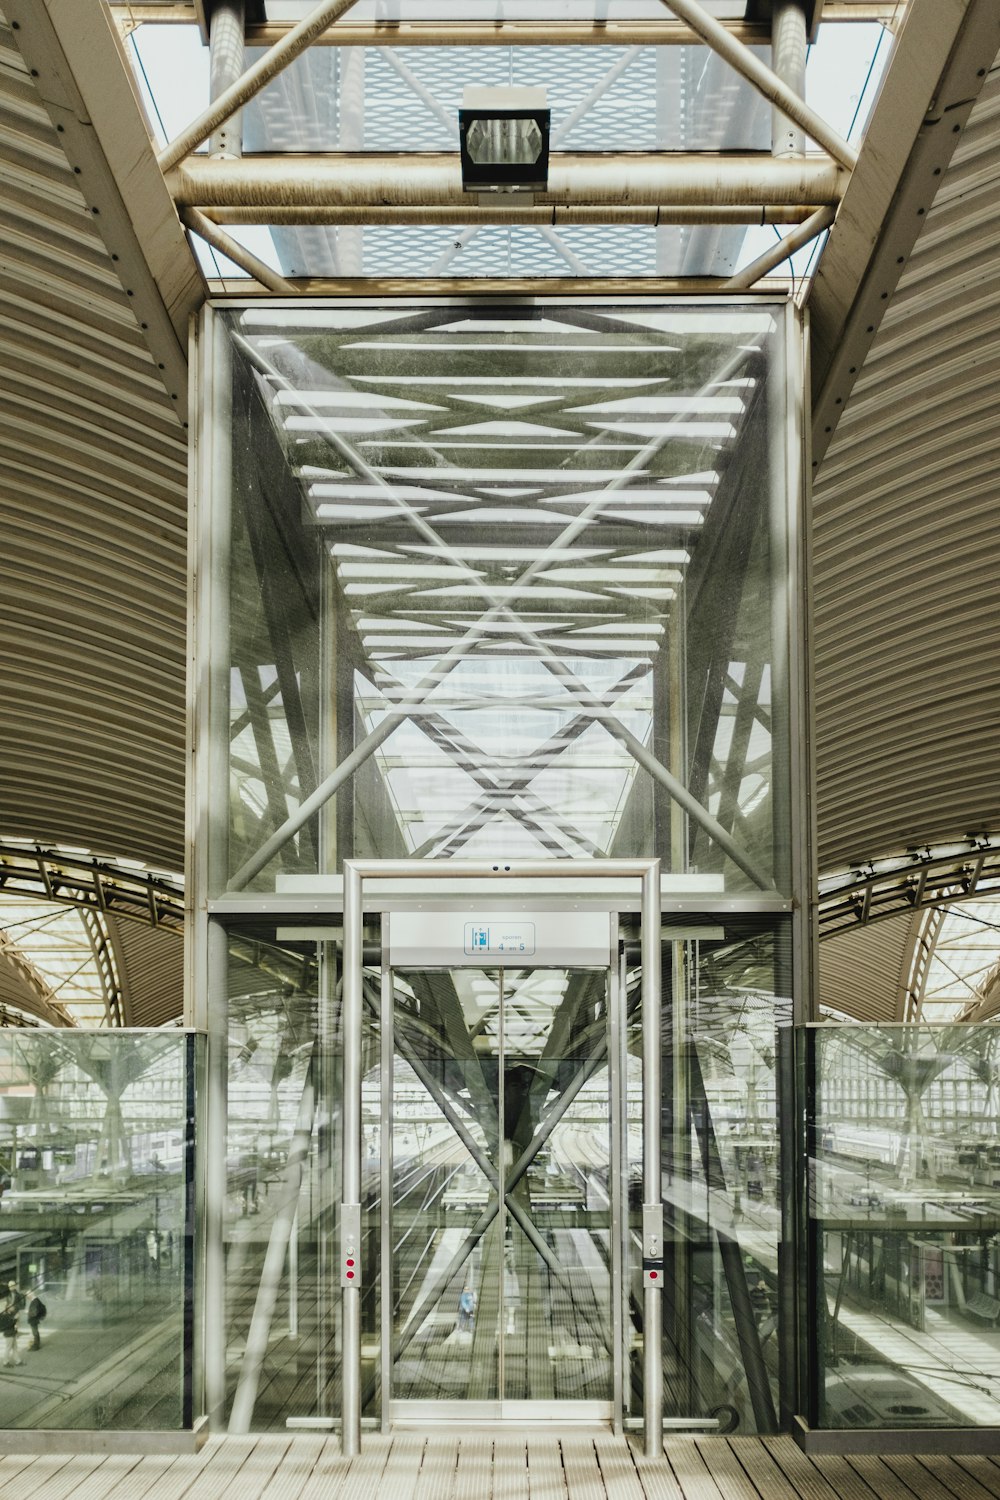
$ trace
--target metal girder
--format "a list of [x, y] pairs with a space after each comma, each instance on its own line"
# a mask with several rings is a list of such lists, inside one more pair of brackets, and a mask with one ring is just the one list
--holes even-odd
[[[585, 21], [560, 23], [519, 20], [482, 21], [340, 22], [335, 33], [322, 33], [312, 45], [360, 46], [547, 45], [694, 45], [698, 39], [688, 26], [669, 17], [630, 21]], [[128, 34], [144, 24], [199, 24], [204, 41], [209, 38], [202, 0], [165, 0], [160, 4], [144, 3], [140, 10], [126, 0], [112, 0], [108, 7], [122, 34]], [[822, 8], [822, 23], [867, 22], [893, 27], [899, 20], [900, 0], [826, 0]], [[766, 46], [770, 39], [768, 0], [752, 0], [747, 17], [722, 20], [728, 32], [750, 46]], [[249, 20], [245, 33], [248, 47], [269, 47], [289, 32], [293, 22]]]
[[1000, 892], [1000, 839], [983, 834], [950, 845], [925, 846], [823, 878], [819, 882], [818, 920], [820, 940], [855, 926], [952, 901]]
[[813, 468], [817, 467], [825, 453], [937, 191], [1000, 43], [1000, 9], [993, 0], [910, 0], [865, 137], [863, 148], [809, 291], [813, 409]]
[[[179, 207], [254, 207], [265, 217], [270, 209], [333, 207], [448, 208], [462, 212], [470, 199], [462, 188], [459, 153], [410, 153], [403, 155], [369, 152], [314, 155], [263, 154], [234, 160], [190, 158], [167, 173], [167, 182]], [[771, 204], [833, 206], [840, 201], [849, 173], [829, 158], [775, 159], [769, 156], [639, 152], [597, 154], [565, 152], [550, 157], [548, 189], [527, 206], [550, 208], [567, 203], [614, 207], [733, 206], [758, 208]], [[518, 206], [507, 203], [503, 210], [516, 213]]]
[[184, 897], [182, 885], [161, 875], [122, 868], [110, 861], [79, 855], [69, 855], [45, 846], [0, 841], [0, 892], [14, 895], [27, 894], [67, 905], [96, 907], [113, 915], [179, 931], [184, 924]]
[[178, 424], [187, 419], [187, 328], [189, 317], [204, 301], [205, 287], [153, 158], [150, 139], [122, 44], [104, 6], [79, 4], [79, 0], [7, 0], [3, 8], [23, 57], [33, 71], [35, 87], [61, 138], [61, 143], [106, 246], [117, 262], [117, 272], [176, 410]]

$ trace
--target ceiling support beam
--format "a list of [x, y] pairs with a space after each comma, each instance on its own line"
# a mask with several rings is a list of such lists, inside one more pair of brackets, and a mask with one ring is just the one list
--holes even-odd
[[813, 468], [822, 460], [882, 320], [1000, 44], [1000, 9], [995, 0], [910, 0], [868, 127], [859, 163], [846, 190], [838, 215], [809, 292], [813, 393]]
[[665, 4], [738, 73], [784, 114], [810, 136], [835, 160], [848, 169], [854, 169], [859, 154], [845, 141], [788, 85], [695, 0], [662, 0]]
[[[170, 172], [167, 182], [179, 207], [250, 207], [260, 209], [264, 218], [270, 209], [332, 207], [449, 208], [461, 215], [471, 201], [462, 188], [459, 153], [414, 153], [403, 156], [375, 153], [332, 153], [319, 156], [262, 155], [238, 160], [191, 158]], [[758, 210], [762, 204], [805, 204], [812, 208], [837, 205], [846, 184], [846, 170], [825, 158], [779, 159], [760, 157], [636, 152], [618, 155], [556, 153], [550, 160], [548, 191], [534, 195], [532, 206], [552, 207], [574, 204], [601, 206], [753, 207]], [[505, 215], [517, 207], [504, 204]]]

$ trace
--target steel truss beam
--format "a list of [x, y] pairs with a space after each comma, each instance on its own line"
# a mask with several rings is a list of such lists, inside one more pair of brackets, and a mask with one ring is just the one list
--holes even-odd
[[905, 913], [975, 896], [994, 895], [1000, 891], [1000, 837], [982, 834], [949, 845], [917, 847], [897, 856], [873, 861], [819, 880], [818, 919], [821, 939], [856, 926]]
[[92, 857], [67, 855], [50, 846], [8, 842], [0, 842], [0, 893], [36, 897], [72, 906], [89, 906], [116, 916], [181, 931], [184, 923], [184, 898], [182, 885], [162, 875], [125, 869], [111, 861]]

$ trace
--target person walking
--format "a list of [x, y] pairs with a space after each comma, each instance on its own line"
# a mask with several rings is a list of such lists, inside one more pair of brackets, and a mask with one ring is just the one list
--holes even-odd
[[29, 1294], [27, 1302], [26, 1316], [33, 1340], [29, 1346], [29, 1350], [38, 1350], [40, 1346], [40, 1322], [45, 1318], [47, 1311], [46, 1306], [35, 1290]]

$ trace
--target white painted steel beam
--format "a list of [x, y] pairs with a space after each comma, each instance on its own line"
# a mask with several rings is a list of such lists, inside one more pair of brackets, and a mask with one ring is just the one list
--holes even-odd
[[[463, 191], [458, 153], [364, 154], [328, 154], [319, 156], [262, 155], [240, 160], [188, 159], [168, 173], [168, 184], [179, 207], [216, 208], [231, 206], [258, 208], [265, 220], [270, 209], [330, 207], [452, 208], [461, 211], [481, 200]], [[784, 160], [761, 157], [636, 152], [618, 155], [556, 153], [550, 160], [548, 191], [534, 195], [534, 205], [587, 204], [616, 208], [642, 206], [758, 207], [763, 204], [835, 206], [847, 183], [847, 172], [828, 158]]]

